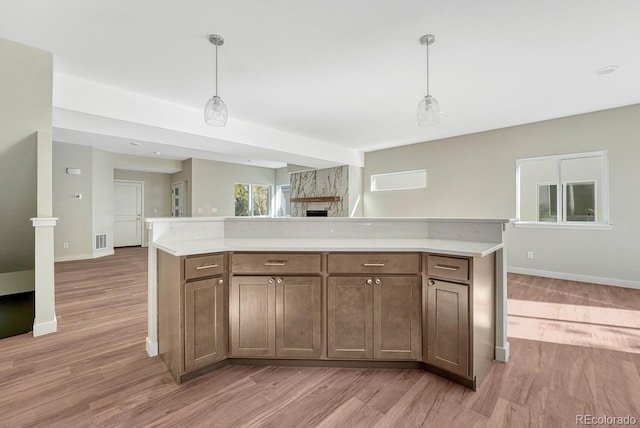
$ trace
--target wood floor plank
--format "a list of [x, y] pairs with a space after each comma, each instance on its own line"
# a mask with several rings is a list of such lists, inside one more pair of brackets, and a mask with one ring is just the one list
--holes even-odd
[[228, 366], [177, 386], [158, 357], [149, 358], [144, 350], [147, 325], [147, 250], [143, 248], [124, 248], [105, 258], [56, 264], [56, 304], [59, 332], [36, 338], [28, 334], [0, 340], [0, 427], [179, 427], [344, 427], [348, 426], [411, 427], [534, 427], [573, 426], [578, 413], [640, 416], [640, 334], [635, 322], [640, 313], [640, 290], [510, 274], [508, 278], [508, 297], [522, 303], [510, 317], [510, 324], [526, 319], [545, 318], [532, 324], [535, 333], [528, 338], [510, 337], [511, 358], [508, 364], [495, 363], [476, 393], [433, 374], [416, 370]]

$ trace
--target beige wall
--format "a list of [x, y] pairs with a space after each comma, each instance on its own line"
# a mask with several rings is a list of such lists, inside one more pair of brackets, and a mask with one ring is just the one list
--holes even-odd
[[[192, 159], [192, 179], [190, 185], [191, 207], [193, 216], [234, 216], [235, 211], [234, 187], [235, 183], [261, 184], [273, 186], [275, 191], [276, 169], [266, 168], [221, 162], [197, 159]], [[212, 208], [218, 209], [215, 213], [210, 212]]]
[[[512, 270], [598, 282], [640, 287], [640, 238], [640, 202], [638, 187], [640, 183], [640, 145], [637, 140], [640, 133], [640, 105], [627, 107], [441, 140], [368, 153], [365, 158], [364, 183], [364, 216], [494, 217], [515, 218], [515, 164], [517, 159], [553, 155], [608, 150], [610, 181], [610, 218], [613, 230], [585, 230], [508, 228], [508, 264]], [[427, 189], [370, 193], [370, 174], [410, 170], [427, 168]], [[527, 251], [534, 251], [534, 260], [527, 259]]]
[[275, 170], [275, 181], [276, 185], [283, 185], [290, 184], [290, 180], [288, 168], [286, 167], [282, 167], [284, 168], [279, 168]]
[[[98, 257], [113, 254], [114, 250], [114, 225], [115, 213], [114, 209], [113, 154], [99, 149], [93, 149], [93, 156], [92, 160], [93, 170], [93, 185], [92, 218], [93, 232], [91, 237], [93, 253], [93, 257]], [[95, 250], [95, 235], [107, 233], [107, 247], [99, 250]]]
[[[63, 143], [53, 142], [53, 215], [59, 218], [57, 225], [54, 230], [55, 240], [55, 254], [56, 260], [69, 260], [87, 258], [91, 258], [93, 254], [92, 238], [93, 224], [93, 153], [92, 147]], [[66, 168], [78, 168], [82, 171], [80, 175], [66, 174]], [[75, 199], [74, 194], [81, 194], [83, 199]], [[68, 248], [64, 248], [64, 242], [68, 243]]]
[[170, 197], [172, 178], [171, 174], [123, 170], [114, 169], [114, 179], [119, 180], [127, 180], [144, 182], [144, 208], [143, 217], [171, 217], [171, 197]]
[[34, 229], [29, 218], [37, 217], [36, 172], [36, 131], [51, 132], [52, 98], [52, 55], [47, 52], [0, 38], [0, 181], [2, 185], [0, 212], [2, 219], [0, 223], [0, 238], [4, 245], [0, 245], [0, 273], [34, 269]]

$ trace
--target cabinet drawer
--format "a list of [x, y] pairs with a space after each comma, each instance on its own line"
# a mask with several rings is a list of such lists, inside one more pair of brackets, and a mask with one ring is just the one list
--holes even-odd
[[469, 281], [469, 259], [457, 258], [444, 256], [428, 255], [427, 260], [427, 270], [429, 276], [434, 276], [461, 281]]
[[290, 273], [303, 274], [317, 274], [321, 273], [322, 266], [321, 261], [321, 255], [316, 253], [233, 253], [231, 256], [231, 270], [233, 274], [255, 274], [259, 273], [286, 274]]
[[211, 254], [209, 255], [205, 255], [192, 257], [188, 257], [184, 260], [185, 266], [185, 280], [204, 277], [221, 274], [224, 272], [224, 254]]
[[375, 274], [412, 274], [420, 272], [420, 255], [416, 253], [332, 253], [328, 255], [328, 273]]

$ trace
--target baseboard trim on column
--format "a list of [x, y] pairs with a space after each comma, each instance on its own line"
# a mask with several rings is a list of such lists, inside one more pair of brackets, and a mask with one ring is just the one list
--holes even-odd
[[33, 336], [35, 337], [44, 335], [57, 332], [57, 318], [54, 316], [54, 320], [40, 323], [34, 320], [33, 329]]

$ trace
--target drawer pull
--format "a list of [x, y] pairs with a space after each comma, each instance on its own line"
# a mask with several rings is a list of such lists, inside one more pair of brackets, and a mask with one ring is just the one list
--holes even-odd
[[208, 265], [200, 266], [196, 267], [196, 270], [200, 270], [207, 269], [216, 268], [220, 265], [214, 264], [210, 265]]
[[363, 266], [366, 267], [384, 267], [385, 265], [385, 263], [364, 263]]
[[444, 265], [438, 264], [433, 267], [436, 269], [438, 269], [450, 271], [456, 271], [460, 269], [460, 267], [456, 266]]
[[284, 260], [269, 260], [263, 265], [268, 266], [284, 266], [286, 265], [286, 261]]

